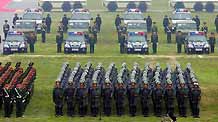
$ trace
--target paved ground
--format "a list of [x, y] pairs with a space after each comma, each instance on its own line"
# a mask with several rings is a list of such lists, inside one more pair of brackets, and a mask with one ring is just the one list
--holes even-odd
[[[12, 20], [14, 13], [18, 13], [19, 15], [23, 14], [21, 13], [23, 9], [37, 7], [37, 0], [0, 0], [0, 34], [3, 38], [3, 32], [2, 28], [4, 23], [4, 20], [8, 19], [10, 26], [12, 22]], [[0, 44], [0, 55], [2, 52], [2, 44]]]

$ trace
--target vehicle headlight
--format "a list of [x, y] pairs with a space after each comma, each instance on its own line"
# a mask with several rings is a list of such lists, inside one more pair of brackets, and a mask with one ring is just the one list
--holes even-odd
[[194, 48], [193, 44], [189, 43], [188, 46], [188, 48]]
[[86, 48], [86, 44], [84, 43], [82, 43], [81, 46], [81, 48]]
[[66, 43], [65, 46], [66, 48], [70, 48], [71, 47], [69, 43]]
[[148, 46], [146, 42], [143, 46], [143, 48], [148, 48]]
[[9, 46], [6, 42], [3, 46], [5, 48], [9, 48]]
[[133, 48], [131, 43], [128, 43], [127, 46], [129, 48]]
[[26, 45], [23, 43], [21, 43], [20, 46], [20, 48], [24, 48]]
[[204, 45], [204, 48], [209, 48], [210, 46], [208, 43]]

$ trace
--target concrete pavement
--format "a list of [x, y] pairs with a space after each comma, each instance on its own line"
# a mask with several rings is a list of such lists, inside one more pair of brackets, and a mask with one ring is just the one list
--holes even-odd
[[[21, 11], [27, 8], [33, 8], [37, 7], [37, 0], [0, 0], [0, 34], [2, 37], [2, 39], [4, 39], [3, 32], [3, 28], [4, 20], [8, 20], [10, 25], [12, 25], [12, 21], [14, 13], [18, 13], [19, 17], [20, 16], [22, 15]], [[2, 54], [2, 44], [0, 44], [0, 54]]]

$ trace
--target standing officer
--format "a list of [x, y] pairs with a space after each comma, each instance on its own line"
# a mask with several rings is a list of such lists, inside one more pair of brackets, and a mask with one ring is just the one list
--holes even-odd
[[26, 87], [20, 84], [18, 84], [15, 89], [15, 93], [16, 93], [15, 97], [16, 109], [16, 117], [22, 117], [25, 110], [26, 105], [28, 104], [28, 100], [27, 100], [28, 98], [27, 97], [29, 94], [29, 92], [24, 90], [24, 87]]
[[8, 22], [8, 20], [5, 20], [5, 24], [3, 26], [4, 38], [6, 39], [7, 38], [7, 34], [10, 29], [10, 25], [6, 22]]
[[217, 15], [214, 22], [216, 29], [216, 33], [218, 33], [218, 15]]
[[98, 26], [96, 22], [94, 22], [94, 24], [91, 29], [92, 33], [93, 34], [96, 41], [97, 44], [97, 36], [98, 30]]
[[62, 17], [63, 28], [64, 32], [67, 32], [68, 26], [68, 19], [66, 14], [65, 13], [63, 19]]
[[128, 92], [127, 95], [128, 93], [129, 107], [129, 112], [131, 116], [135, 116], [137, 109], [137, 103], [138, 89], [135, 82], [132, 82], [129, 89], [128, 88]]
[[51, 28], [52, 20], [49, 13], [48, 15], [47, 13], [47, 17], [46, 17], [45, 21], [47, 28], [47, 33], [50, 33]]
[[208, 30], [207, 23], [205, 21], [203, 24], [203, 28], [202, 26], [201, 31], [203, 31], [207, 37]]
[[158, 36], [156, 32], [153, 32], [151, 36], [151, 40], [152, 44], [153, 54], [156, 54], [157, 52], [158, 40]]
[[57, 32], [60, 33], [61, 40], [63, 41], [64, 35], [64, 26], [62, 22], [60, 22], [58, 27]]
[[194, 19], [193, 17], [193, 19], [196, 23], [197, 27], [197, 31], [201, 30], [200, 29], [200, 20], [197, 14]]
[[199, 83], [195, 83], [194, 82], [193, 87], [191, 90], [191, 105], [192, 109], [191, 107], [192, 111], [192, 114], [194, 118], [199, 118], [199, 110], [200, 112], [199, 107], [201, 96], [201, 90], [198, 84]]
[[178, 103], [179, 115], [183, 117], [186, 117], [187, 104], [188, 90], [186, 87], [184, 82], [180, 82], [182, 83], [179, 83], [177, 88], [176, 95], [177, 101]]
[[176, 36], [177, 49], [177, 53], [181, 53], [183, 41], [183, 37], [181, 31], [178, 31], [177, 35]]
[[34, 53], [34, 47], [35, 41], [33, 33], [32, 32], [28, 38], [29, 45], [30, 51], [30, 53]]
[[120, 40], [120, 52], [121, 54], [125, 53], [125, 42], [126, 44], [125, 39], [125, 34], [121, 33]]
[[168, 25], [166, 29], [167, 33], [166, 31], [167, 35], [167, 43], [171, 43], [171, 37], [172, 31], [170, 25], [169, 26]]
[[57, 49], [57, 53], [61, 53], [62, 52], [62, 48], [61, 50], [62, 46], [62, 43], [63, 41], [61, 37], [60, 33], [57, 33], [56, 37]]
[[115, 94], [116, 105], [117, 115], [120, 116], [124, 114], [124, 104], [126, 91], [124, 87], [124, 84], [122, 83], [118, 83], [118, 85], [116, 89]]
[[163, 92], [163, 88], [162, 90], [160, 82], [156, 81], [156, 86], [152, 93], [152, 97], [154, 106], [154, 111], [156, 116], [159, 117], [161, 116], [162, 112], [162, 106]]
[[95, 21], [97, 25], [98, 32], [100, 32], [101, 28], [102, 20], [99, 14], [97, 14], [97, 16], [95, 20]]
[[2, 40], [1, 38], [1, 34], [0, 36], [0, 44]]
[[157, 33], [158, 31], [158, 29], [156, 25], [156, 22], [153, 22], [152, 31], [152, 33], [155, 32]]
[[69, 82], [67, 87], [64, 92], [64, 97], [67, 104], [67, 115], [71, 117], [74, 115], [75, 105], [75, 93], [76, 95], [75, 87], [74, 87], [72, 82]]
[[174, 90], [172, 84], [172, 82], [171, 81], [167, 81], [167, 85], [165, 91], [164, 98], [165, 96], [165, 101], [167, 112], [165, 113], [172, 113], [173, 115], [174, 111]]
[[47, 27], [44, 20], [43, 22], [42, 20], [41, 31], [42, 43], [45, 43], [46, 39], [46, 31]]
[[79, 109], [78, 107], [79, 113], [79, 114], [82, 118], [83, 117], [87, 114], [88, 100], [88, 90], [89, 89], [85, 88], [85, 84], [84, 83], [80, 83], [80, 85], [77, 91], [76, 96], [77, 94], [77, 99], [79, 106], [78, 105]]
[[95, 39], [93, 34], [90, 34], [89, 39], [90, 49], [90, 53], [93, 54], [94, 53], [95, 43], [96, 43], [96, 39]]
[[94, 82], [93, 81], [92, 86], [89, 91], [90, 97], [90, 103], [91, 101], [90, 106], [91, 113], [93, 117], [96, 117], [99, 112], [99, 108], [100, 96], [101, 92], [100, 94], [100, 88], [98, 87], [96, 82]]
[[13, 99], [11, 95], [11, 89], [10, 89], [8, 84], [6, 84], [3, 89], [3, 94], [4, 98], [3, 96], [4, 105], [5, 117], [9, 117], [7, 118], [11, 117], [12, 112], [13, 108]]
[[169, 19], [167, 15], [165, 15], [163, 21], [164, 32], [166, 33], [166, 29], [169, 24]]
[[111, 106], [112, 102], [113, 90], [110, 82], [107, 82], [103, 87], [102, 95], [103, 97], [103, 107], [104, 105], [103, 109], [104, 113], [106, 116], [110, 116], [111, 115], [111, 111], [112, 107]]
[[143, 84], [143, 88], [141, 88], [140, 93], [141, 99], [142, 113], [144, 117], [147, 117], [149, 113], [149, 98], [151, 94], [151, 91], [149, 87], [148, 86], [148, 82], [144, 82]]
[[115, 20], [115, 25], [118, 32], [119, 27], [121, 23], [121, 19], [118, 13]]
[[150, 34], [152, 27], [152, 20], [150, 16], [148, 15], [147, 19], [146, 17], [147, 30]]
[[215, 34], [212, 32], [211, 31], [211, 36], [209, 38], [209, 42], [211, 50], [211, 53], [214, 53], [214, 50], [216, 42]]
[[55, 104], [55, 115], [58, 116], [63, 116], [63, 110], [62, 112], [63, 107], [64, 93], [63, 89], [62, 89], [59, 81], [56, 81], [55, 88], [53, 90], [53, 101]]
[[13, 25], [16, 25], [16, 21], [19, 20], [18, 14], [16, 12], [13, 18]]

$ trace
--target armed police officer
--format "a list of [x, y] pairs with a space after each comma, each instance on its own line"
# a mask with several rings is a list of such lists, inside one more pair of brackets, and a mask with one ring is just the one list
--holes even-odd
[[202, 25], [201, 31], [203, 31], [207, 37], [208, 30], [208, 27], [206, 22], [203, 22], [203, 27]]
[[157, 52], [158, 41], [158, 37], [157, 32], [153, 32], [151, 36], [151, 40], [152, 44], [153, 54], [156, 54]]
[[215, 34], [212, 32], [211, 31], [211, 36], [209, 38], [209, 42], [211, 50], [211, 53], [214, 53], [214, 50], [216, 42]]
[[129, 112], [131, 116], [135, 116], [135, 115], [137, 111], [137, 101], [138, 93], [138, 89], [136, 85], [136, 82], [132, 82], [129, 89], [128, 90], [127, 95], [128, 93], [129, 107]]
[[67, 104], [67, 115], [71, 117], [75, 114], [75, 102], [76, 100], [75, 101], [76, 97], [75, 99], [76, 95], [75, 97], [76, 91], [75, 87], [74, 87], [72, 82], [69, 82], [67, 87], [64, 91], [64, 97]]
[[101, 93], [99, 92], [101, 92], [99, 86], [98, 87], [96, 82], [94, 82], [93, 81], [92, 86], [89, 91], [90, 97], [90, 102], [91, 100], [90, 107], [90, 108], [92, 116], [96, 117], [99, 112], [99, 107], [100, 97]]
[[191, 98], [191, 106], [192, 114], [194, 118], [199, 118], [199, 114], [200, 110], [199, 107], [201, 96], [201, 90], [198, 84], [198, 83], [195, 82], [193, 85], [193, 87], [190, 92], [191, 92], [190, 98], [191, 96], [190, 100]]
[[11, 117], [11, 116], [13, 109], [13, 97], [11, 93], [12, 92], [11, 89], [10, 89], [8, 84], [6, 84], [3, 89], [3, 97], [4, 105], [5, 117]]
[[169, 19], [167, 15], [165, 15], [163, 21], [164, 32], [166, 33], [166, 29], [168, 26], [170, 22], [169, 23]]
[[10, 25], [8, 24], [8, 20], [5, 20], [5, 24], [3, 26], [4, 37], [6, 40], [8, 32], [10, 29]]
[[181, 53], [182, 49], [183, 39], [182, 32], [180, 31], [179, 30], [176, 36], [177, 49], [177, 53]]
[[179, 111], [179, 115], [183, 117], [186, 117], [187, 105], [188, 90], [186, 87], [184, 82], [180, 82], [182, 83], [179, 83], [177, 88], [176, 95], [177, 100], [178, 104]]
[[154, 90], [152, 92], [152, 98], [154, 106], [154, 111], [156, 116], [159, 117], [162, 115], [162, 102], [163, 96], [164, 92], [163, 94], [163, 88], [162, 90], [161, 85], [159, 81], [156, 81], [156, 85]]
[[46, 41], [46, 31], [47, 27], [45, 23], [45, 21], [42, 21], [41, 29], [41, 33], [42, 43], [45, 43]]
[[64, 14], [64, 17], [62, 19], [63, 27], [63, 31], [66, 32], [67, 32], [68, 26], [68, 19], [66, 14]]
[[216, 33], [218, 33], [218, 15], [217, 15], [214, 22], [216, 30]]
[[101, 20], [100, 14], [97, 14], [97, 16], [95, 20], [97, 26], [98, 32], [100, 32], [102, 23], [102, 18]]
[[201, 30], [200, 29], [200, 25], [201, 23], [199, 18], [197, 14], [194, 19], [193, 17], [193, 19], [196, 23], [197, 27], [197, 31]]
[[16, 12], [13, 18], [13, 22], [12, 20], [14, 26], [15, 24], [16, 26], [16, 21], [19, 20], [18, 14]]
[[56, 81], [55, 86], [55, 88], [53, 90], [53, 101], [55, 104], [55, 115], [58, 116], [63, 116], [63, 110], [62, 112], [63, 108], [63, 104], [64, 96], [64, 92], [62, 88], [61, 89], [61, 85], [59, 81]]
[[152, 27], [152, 18], [148, 15], [147, 19], [146, 17], [147, 30], [150, 34]]
[[121, 23], [121, 19], [119, 15], [119, 13], [116, 17], [115, 21], [115, 25], [118, 32], [118, 29]]
[[125, 50], [126, 38], [125, 34], [122, 33], [120, 37], [119, 44], [120, 42], [120, 52], [121, 54], [125, 53]]
[[57, 33], [56, 38], [57, 49], [57, 53], [61, 53], [62, 51], [62, 47], [63, 39], [62, 41], [61, 34], [59, 33]]
[[77, 90], [76, 97], [77, 95], [77, 100], [79, 105], [78, 106], [79, 114], [82, 118], [83, 117], [87, 114], [88, 104], [88, 90], [85, 86], [85, 84], [81, 82], [78, 89]]
[[48, 15], [47, 13], [47, 16], [45, 20], [45, 21], [47, 28], [47, 33], [50, 33], [51, 29], [52, 20], [49, 13]]
[[126, 89], [124, 88], [124, 84], [122, 83], [118, 83], [118, 85], [116, 89], [115, 90], [115, 97], [116, 105], [117, 115], [120, 116], [124, 114], [124, 103], [125, 99]]
[[174, 113], [174, 93], [175, 93], [172, 84], [173, 86], [172, 81], [167, 81], [167, 85], [165, 90], [165, 94], [164, 95], [165, 101], [167, 112], [165, 113]]
[[143, 86], [140, 91], [141, 100], [142, 112], [143, 116], [146, 117], [149, 115], [149, 99], [151, 94], [151, 90], [148, 85], [148, 82], [145, 81], [143, 84]]
[[112, 103], [113, 90], [112, 86], [110, 82], [108, 82], [104, 84], [102, 92], [103, 100], [103, 109], [104, 113], [106, 116], [110, 116], [111, 115]]

